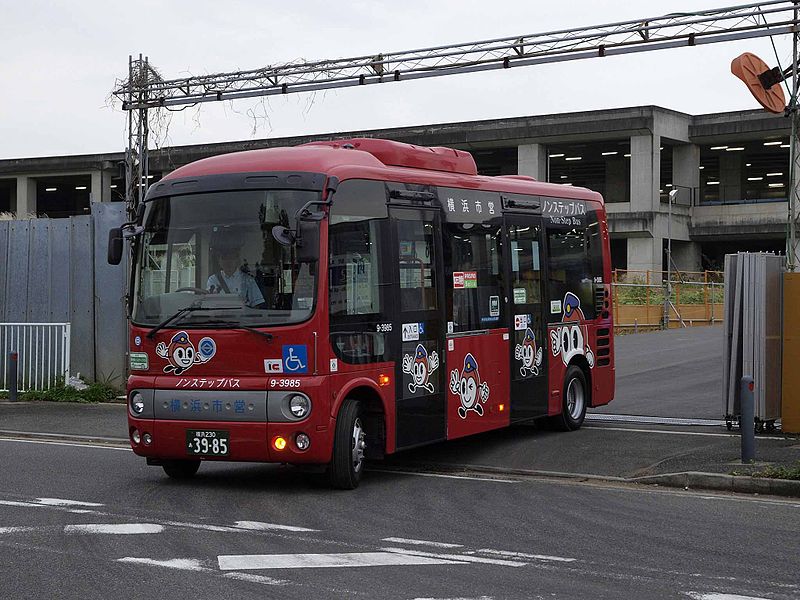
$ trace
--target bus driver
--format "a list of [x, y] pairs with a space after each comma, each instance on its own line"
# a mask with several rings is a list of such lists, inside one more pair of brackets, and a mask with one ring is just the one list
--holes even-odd
[[243, 270], [240, 265], [240, 243], [234, 239], [225, 239], [214, 244], [212, 251], [218, 270], [208, 278], [206, 287], [212, 293], [236, 294], [240, 296], [246, 305], [253, 308], [266, 308], [265, 300], [253, 276]]

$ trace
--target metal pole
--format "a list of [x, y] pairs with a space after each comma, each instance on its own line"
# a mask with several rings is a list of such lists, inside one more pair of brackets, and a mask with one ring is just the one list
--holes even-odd
[[[787, 270], [793, 273], [798, 267], [798, 243], [797, 238], [798, 196], [800, 192], [800, 170], [798, 166], [798, 123], [797, 98], [800, 85], [798, 77], [798, 32], [796, 28], [792, 36], [793, 41], [792, 86], [792, 92], [789, 102], [788, 110], [791, 118], [790, 158], [790, 185], [787, 228], [787, 246], [786, 250]], [[800, 14], [797, 3], [795, 3], [794, 12], [795, 21]]]
[[667, 227], [668, 231], [667, 240], [667, 270], [666, 285], [663, 311], [664, 329], [669, 329], [669, 309], [671, 301], [671, 265], [672, 261], [671, 252], [671, 234], [672, 212], [672, 202], [674, 194], [678, 190], [672, 190], [668, 195], [668, 222]]
[[741, 450], [741, 459], [742, 463], [752, 463], [755, 459], [755, 437], [754, 428], [755, 424], [754, 405], [754, 382], [752, 377], [746, 376], [741, 378], [740, 391], [740, 414]]
[[18, 399], [18, 353], [14, 351], [9, 353], [8, 376], [9, 400], [15, 403]]

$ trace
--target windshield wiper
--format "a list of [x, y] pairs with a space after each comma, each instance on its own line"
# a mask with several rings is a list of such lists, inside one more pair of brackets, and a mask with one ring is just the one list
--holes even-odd
[[239, 307], [207, 307], [203, 306], [198, 302], [196, 302], [180, 309], [150, 330], [145, 337], [152, 340], [157, 332], [183, 317], [185, 315], [200, 310], [239, 310]]
[[265, 338], [266, 340], [271, 341], [274, 339], [274, 335], [268, 332], [265, 332], [255, 328], [243, 324], [239, 321], [216, 319], [203, 321], [203, 324], [226, 326], [232, 329], [238, 329], [245, 330]]

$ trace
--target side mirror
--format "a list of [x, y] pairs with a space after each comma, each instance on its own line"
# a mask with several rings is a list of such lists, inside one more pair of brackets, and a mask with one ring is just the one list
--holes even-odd
[[119, 265], [121, 261], [123, 252], [123, 239], [122, 228], [113, 228], [109, 231], [107, 255], [107, 262], [112, 265]]
[[297, 261], [300, 263], [315, 263], [319, 258], [319, 221], [300, 219], [298, 223], [297, 248]]

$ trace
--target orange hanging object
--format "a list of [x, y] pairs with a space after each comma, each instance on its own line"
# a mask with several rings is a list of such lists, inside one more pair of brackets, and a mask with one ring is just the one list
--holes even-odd
[[731, 72], [737, 77], [744, 82], [754, 97], [767, 111], [778, 114], [782, 114], [786, 106], [785, 96], [780, 83], [773, 84], [769, 89], [765, 89], [758, 76], [770, 69], [767, 64], [756, 55], [746, 52], [733, 60], [731, 64]]

